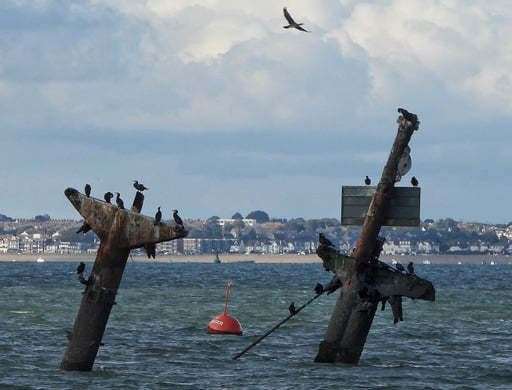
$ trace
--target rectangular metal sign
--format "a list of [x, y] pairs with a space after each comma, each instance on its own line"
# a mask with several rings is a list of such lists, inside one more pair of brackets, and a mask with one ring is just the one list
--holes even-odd
[[[406, 226], [411, 227], [420, 225], [420, 199], [421, 189], [418, 187], [394, 187], [392, 196], [384, 224], [386, 226]], [[342, 206], [341, 225], [362, 225], [372, 198], [376, 190], [376, 186], [342, 186]]]

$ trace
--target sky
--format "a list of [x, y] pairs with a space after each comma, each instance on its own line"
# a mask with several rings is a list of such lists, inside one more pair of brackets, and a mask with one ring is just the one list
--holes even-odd
[[[119, 191], [127, 204], [135, 194], [130, 182], [136, 178], [149, 187], [143, 212], [152, 215], [158, 205], [167, 213], [176, 207], [185, 218], [224, 217], [261, 208], [274, 217], [339, 218], [341, 185], [360, 185], [367, 174], [377, 182], [396, 133], [397, 107], [404, 107], [418, 115], [421, 123], [411, 142], [413, 168], [400, 184], [406, 185], [414, 174], [422, 187], [422, 218], [451, 217], [468, 221], [511, 222], [512, 164], [512, 9], [508, 0], [393, 0], [371, 1], [339, 0], [113, 0], [1, 0], [0, 9], [0, 213], [23, 218], [46, 212], [53, 217], [79, 218], [62, 193], [67, 186], [81, 189], [89, 182], [98, 198], [106, 191]], [[283, 6], [312, 33], [284, 29]]]

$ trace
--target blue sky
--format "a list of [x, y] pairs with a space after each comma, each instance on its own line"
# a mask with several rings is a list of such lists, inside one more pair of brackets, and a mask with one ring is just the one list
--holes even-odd
[[[452, 0], [401, 0], [375, 1], [328, 0], [290, 0], [283, 4], [268, 0], [3, 0], [0, 4], [0, 166], [3, 185], [0, 194], [0, 213], [16, 216], [31, 216], [45, 211], [56, 217], [77, 217], [62, 193], [67, 186], [81, 188], [88, 181], [99, 196], [108, 190], [121, 192], [127, 202], [132, 196], [131, 179], [138, 179], [151, 188], [146, 197], [145, 212], [152, 214], [157, 205], [168, 211], [177, 207], [185, 217], [231, 216], [234, 212], [264, 209], [276, 217], [339, 217], [341, 184], [360, 184], [365, 175], [378, 178], [396, 132], [396, 107], [403, 106], [418, 114], [422, 124], [411, 142], [414, 173], [422, 185], [422, 216], [498, 222], [512, 221], [510, 202], [511, 185], [512, 47], [512, 12], [508, 1]], [[313, 33], [285, 30], [281, 10], [284, 6]]]

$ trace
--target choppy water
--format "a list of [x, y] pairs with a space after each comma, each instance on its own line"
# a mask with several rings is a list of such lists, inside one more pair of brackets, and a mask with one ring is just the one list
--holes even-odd
[[[312, 363], [335, 301], [335, 296], [322, 297], [236, 363], [230, 357], [245, 347], [258, 335], [286, 316], [289, 302], [300, 304], [313, 295], [311, 289], [317, 281], [328, 281], [330, 277], [319, 264], [306, 265], [145, 263], [130, 262], [104, 338], [105, 346], [100, 349], [94, 371], [89, 373], [63, 372], [58, 369], [67, 342], [65, 330], [71, 328], [81, 295], [81, 288], [74, 276], [75, 263], [0, 263], [0, 388], [30, 388], [47, 389], [86, 388], [262, 389], [441, 388], [512, 389], [511, 292], [512, 266], [417, 266], [417, 273], [433, 281], [437, 289], [437, 303], [405, 301], [405, 322], [393, 327], [390, 311], [377, 313], [360, 365], [356, 367]], [[223, 285], [228, 278], [236, 283], [231, 309], [245, 327], [244, 337], [209, 335], [205, 330], [208, 320], [222, 311]]]

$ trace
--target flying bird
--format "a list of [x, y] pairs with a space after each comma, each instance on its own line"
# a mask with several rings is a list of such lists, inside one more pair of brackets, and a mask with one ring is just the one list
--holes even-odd
[[138, 181], [137, 180], [133, 180], [134, 184], [133, 185], [136, 190], [142, 192], [145, 190], [149, 190], [149, 188], [145, 187], [142, 183], [138, 183]]
[[91, 186], [90, 184], [86, 184], [85, 187], [84, 191], [86, 196], [89, 197], [90, 197], [91, 190]]
[[162, 212], [160, 211], [160, 207], [158, 207], [158, 210], [155, 215], [155, 220], [154, 225], [159, 225], [161, 221], [162, 216]]
[[120, 197], [120, 193], [118, 192], [117, 191], [116, 202], [117, 206], [121, 209], [124, 209], [124, 203], [123, 201]]
[[80, 262], [76, 270], [77, 275], [78, 274], [82, 274], [85, 270], [85, 263], [81, 262]]
[[367, 176], [366, 175], [365, 181], [364, 181], [367, 186], [371, 185], [371, 179]]
[[321, 245], [330, 246], [334, 246], [330, 240], [326, 238], [324, 234], [323, 233], [319, 233], [319, 241]]
[[114, 196], [112, 192], [108, 192], [104, 194], [104, 199], [107, 203], [111, 203], [111, 200], [113, 197]]
[[173, 218], [176, 224], [182, 226], [183, 226], [183, 222], [179, 215], [178, 214], [178, 210], [174, 209], [176, 210], [173, 210]]
[[306, 32], [310, 32], [302, 27], [303, 23], [298, 23], [294, 21], [294, 20], [288, 11], [286, 7], [284, 7], [283, 10], [284, 16], [288, 23], [290, 23], [286, 26], [284, 26], [282, 27], [286, 29], [290, 28], [294, 28], [301, 31]]
[[419, 183], [416, 177], [414, 175], [411, 179], [411, 182], [412, 186], [417, 187]]
[[85, 233], [84, 234], [90, 231], [92, 227], [85, 222], [84, 222], [77, 232], [76, 232], [77, 234], [83, 232], [81, 233]]

